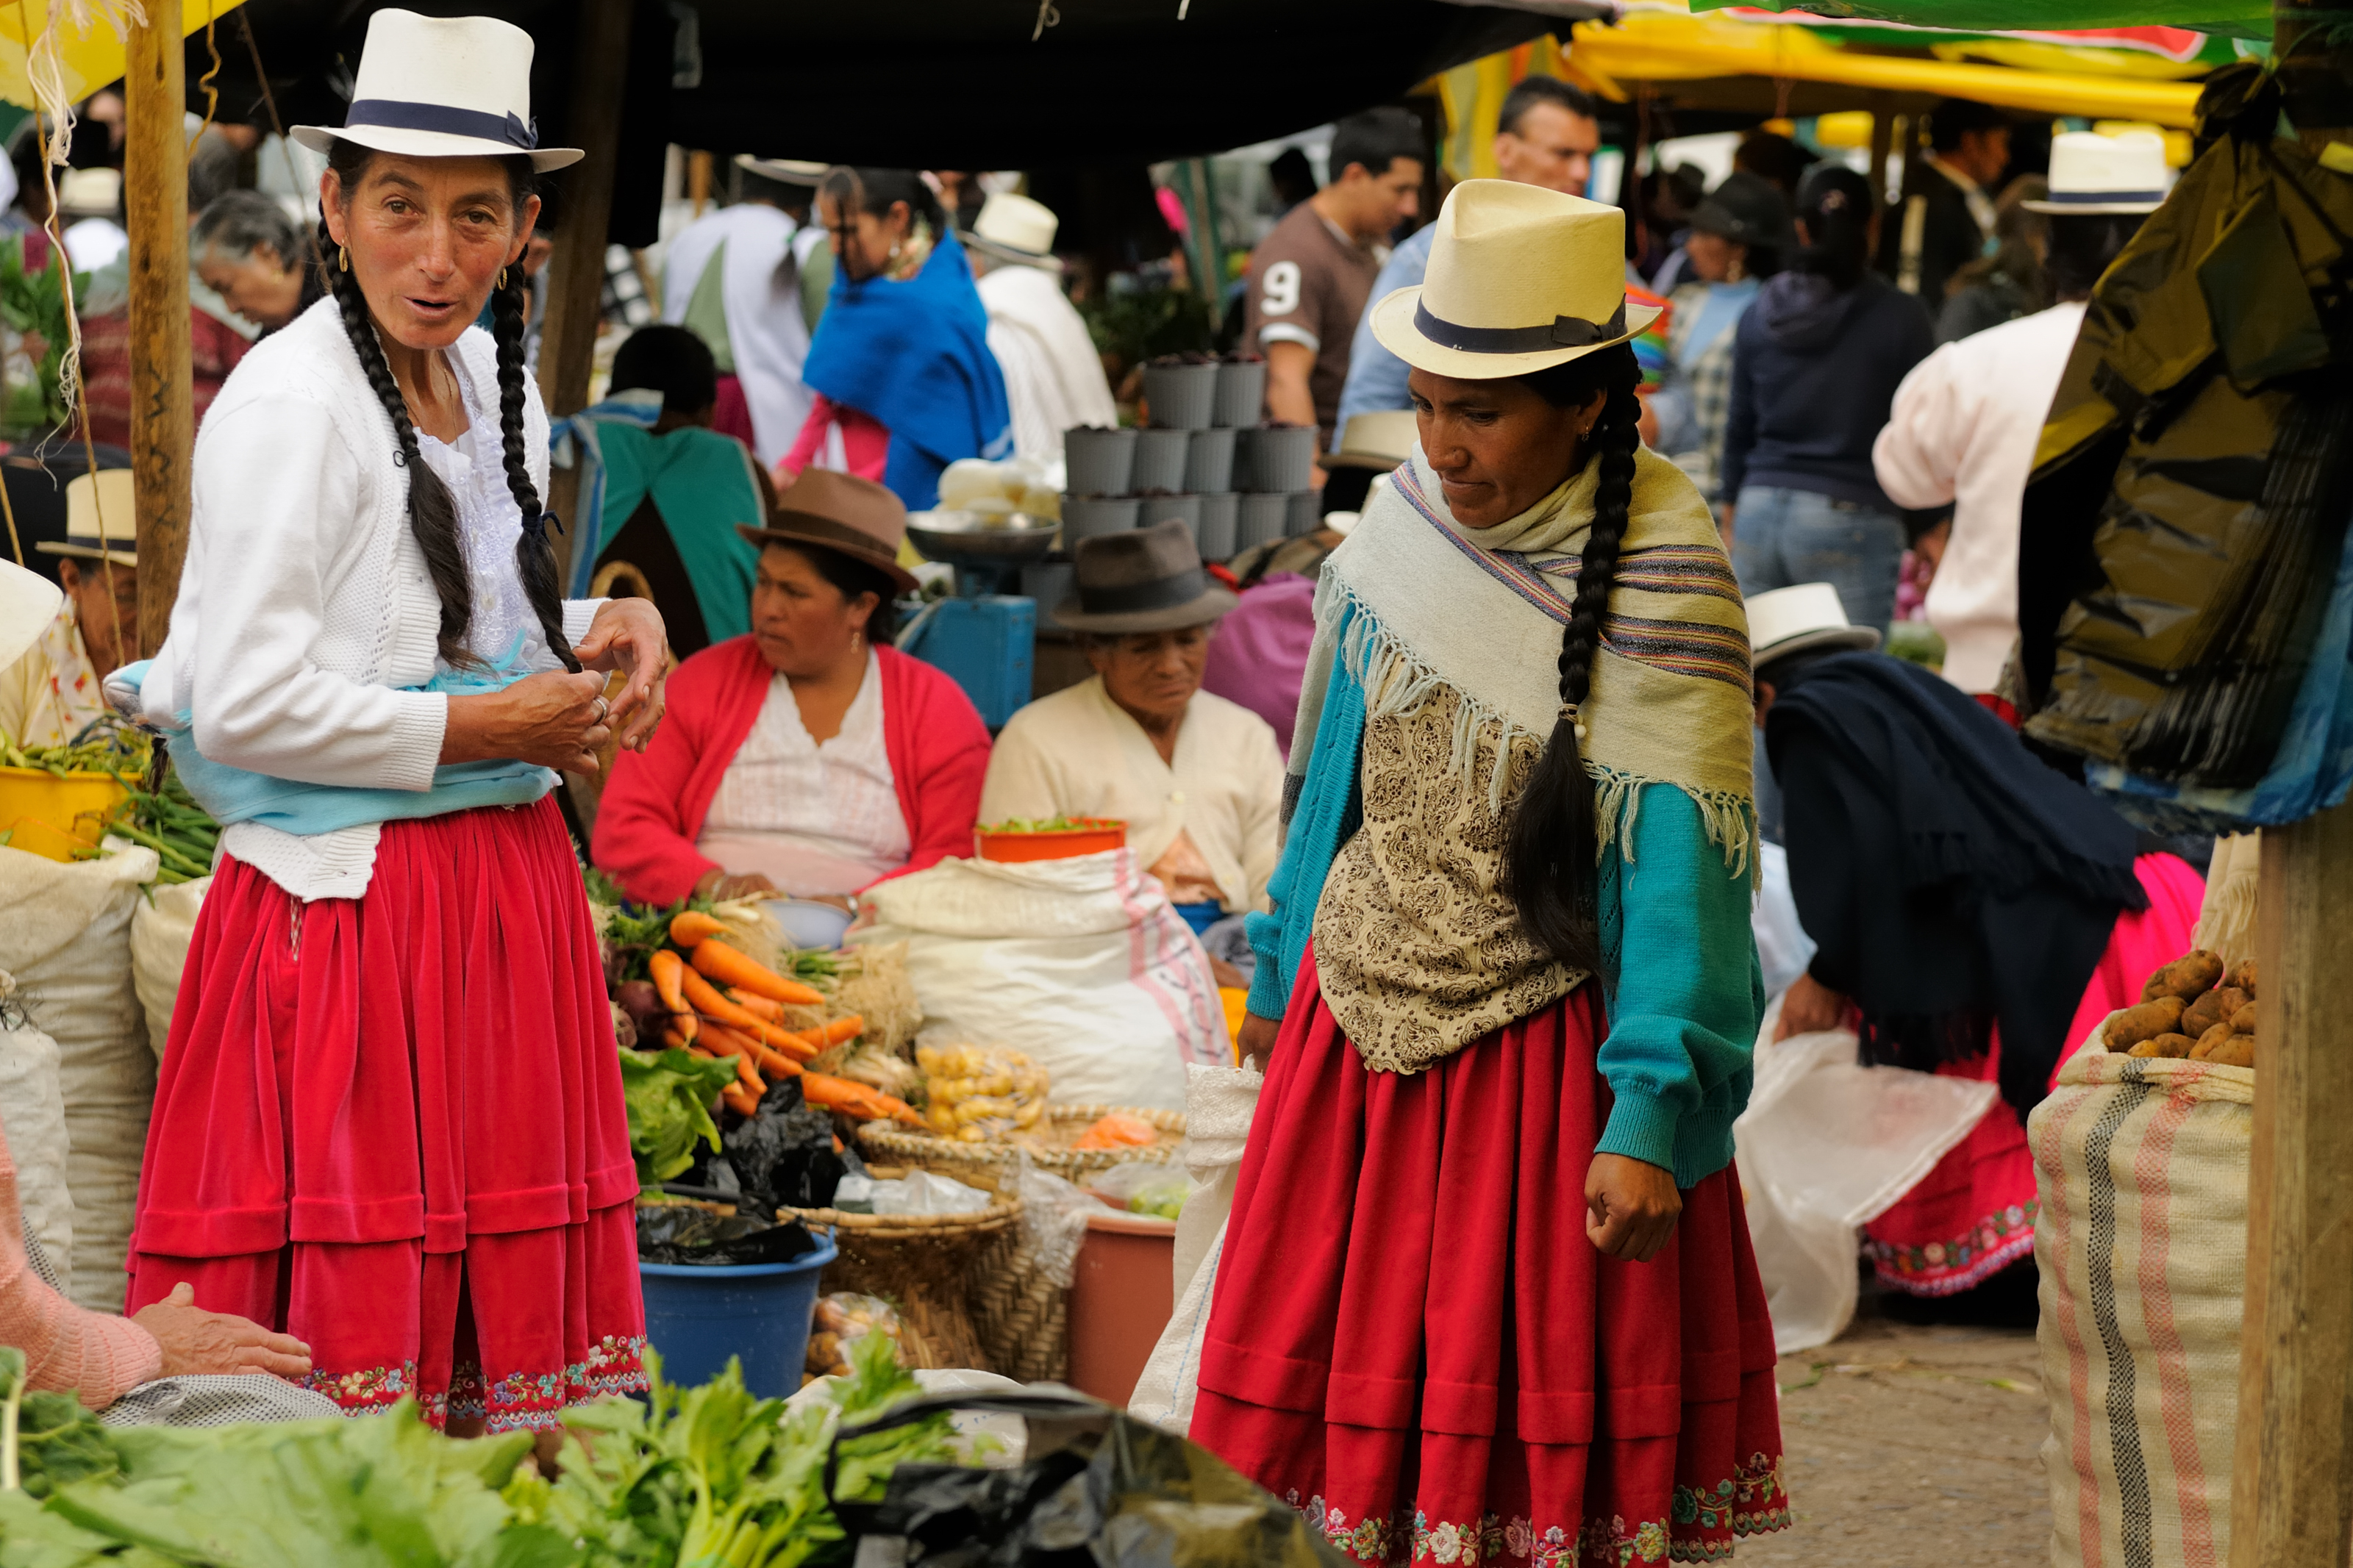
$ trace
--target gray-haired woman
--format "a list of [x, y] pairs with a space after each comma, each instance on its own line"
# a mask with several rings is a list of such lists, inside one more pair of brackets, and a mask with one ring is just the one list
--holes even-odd
[[279, 201], [259, 191], [235, 189], [206, 205], [191, 231], [191, 252], [197, 277], [233, 310], [261, 328], [264, 335], [283, 327], [324, 295], [310, 243]]

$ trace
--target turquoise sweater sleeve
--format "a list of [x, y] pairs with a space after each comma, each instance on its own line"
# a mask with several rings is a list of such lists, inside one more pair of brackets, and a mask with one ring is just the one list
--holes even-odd
[[1631, 853], [1607, 853], [1601, 870], [1599, 910], [1605, 962], [1615, 976], [1607, 992], [1610, 1028], [1599, 1054], [1599, 1066], [1616, 1099], [1598, 1151], [1622, 1154], [1674, 1171], [1679, 1186], [1689, 1187], [1732, 1161], [1732, 1123], [1746, 1107], [1751, 1083], [1751, 1052], [1766, 1001], [1751, 929], [1749, 878], [1728, 869], [1722, 847], [1708, 841], [1695, 804], [1670, 784], [1645, 785], [1630, 819]]

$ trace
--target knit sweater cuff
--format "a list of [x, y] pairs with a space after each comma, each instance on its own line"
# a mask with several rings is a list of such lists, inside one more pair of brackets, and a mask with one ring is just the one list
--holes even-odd
[[1612, 1084], [1616, 1100], [1597, 1152], [1630, 1157], [1673, 1172], [1676, 1168], [1675, 1155], [1678, 1112], [1671, 1102], [1637, 1088]]
[[447, 731], [448, 695], [438, 692], [401, 691], [394, 694], [399, 700], [382, 786], [420, 792], [432, 788]]
[[1280, 1021], [1286, 1012], [1287, 986], [1279, 961], [1281, 926], [1278, 918], [1261, 911], [1250, 913], [1245, 920], [1245, 929], [1257, 959], [1246, 1005], [1250, 1015]]

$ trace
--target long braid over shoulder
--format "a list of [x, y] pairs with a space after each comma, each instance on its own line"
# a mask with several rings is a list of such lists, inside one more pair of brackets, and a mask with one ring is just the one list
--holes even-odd
[[1639, 436], [1639, 369], [1630, 348], [1621, 344], [1526, 378], [1555, 406], [1584, 405], [1599, 391], [1607, 399], [1591, 436], [1589, 461], [1599, 464], [1594, 519], [1588, 532], [1558, 658], [1561, 712], [1511, 816], [1504, 861], [1504, 891], [1513, 899], [1534, 945], [1565, 964], [1591, 972], [1600, 968], [1594, 791], [1585, 771], [1578, 741], [1578, 711], [1588, 697], [1608, 603], [1628, 524]]
[[384, 353], [357, 279], [334, 260], [339, 249], [322, 216], [319, 227], [320, 251], [329, 259], [326, 273], [344, 331], [370, 385], [390, 419], [409, 483], [407, 507], [410, 525], [441, 605], [436, 645], [442, 662], [455, 668], [478, 663], [465, 647], [472, 614], [469, 573], [459, 537], [455, 500], [442, 480], [422, 458], [406, 404]]
[[515, 550], [521, 580], [551, 652], [569, 672], [578, 673], [581, 668], [565, 635], [554, 552], [544, 531], [548, 518], [529, 471], [525, 455], [524, 286], [519, 268], [512, 268], [507, 282], [493, 290], [492, 304], [503, 467], [511, 490], [522, 512], [522, 525]]

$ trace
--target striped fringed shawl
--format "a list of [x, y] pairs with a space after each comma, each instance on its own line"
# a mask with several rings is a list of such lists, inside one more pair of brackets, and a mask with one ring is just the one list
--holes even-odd
[[[1586, 518], [1541, 554], [1490, 551], [1449, 517], [1438, 480], [1418, 451], [1371, 500], [1356, 529], [1326, 563], [1285, 797], [1293, 798], [1314, 748], [1314, 726], [1333, 660], [1342, 658], [1366, 695], [1370, 715], [1410, 710], [1440, 683], [1462, 693], [1451, 765], [1502, 808], [1504, 768], [1470, 777], [1480, 728], [1498, 732], [1488, 757], [1507, 759], [1520, 736], [1548, 737], [1559, 712], [1557, 660], [1599, 479], [1592, 463], [1556, 497], [1560, 508]], [[1732, 875], [1753, 875], [1752, 686], [1745, 610], [1711, 512], [1687, 477], [1647, 447], [1639, 452], [1627, 530], [1583, 715], [1589, 734], [1581, 753], [1596, 788], [1599, 849], [1616, 844], [1630, 858], [1632, 821], [1642, 784], [1668, 784], [1692, 799]], [[1356, 607], [1343, 647], [1335, 611], [1344, 598]]]

